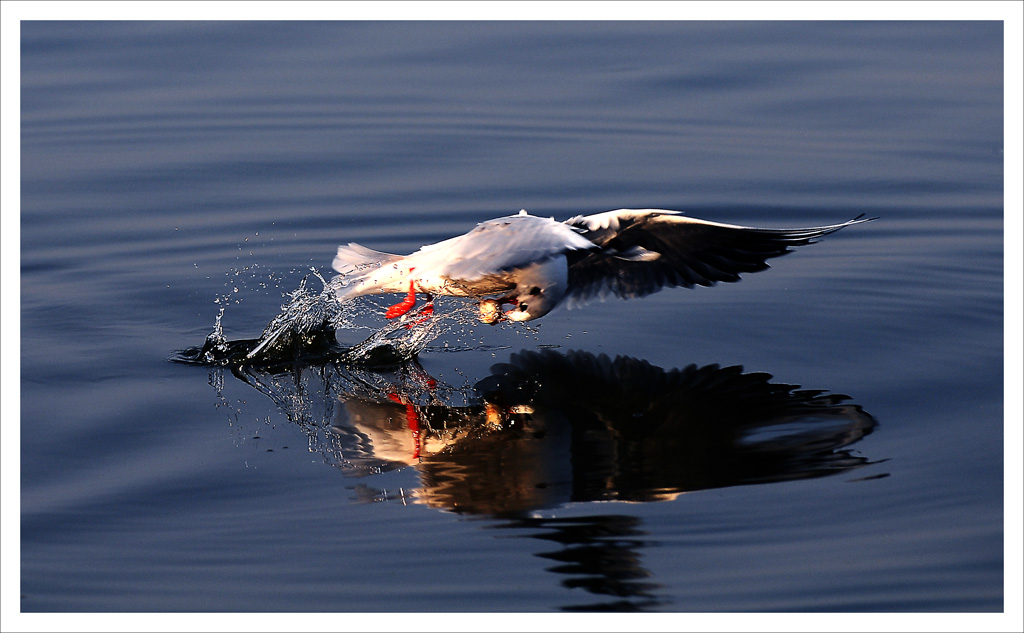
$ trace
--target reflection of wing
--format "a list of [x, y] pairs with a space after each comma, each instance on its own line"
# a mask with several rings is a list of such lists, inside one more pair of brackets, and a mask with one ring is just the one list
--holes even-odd
[[554, 551], [539, 553], [535, 555], [559, 563], [548, 570], [567, 576], [561, 583], [568, 588], [582, 588], [602, 598], [602, 602], [561, 606], [561, 611], [616, 612], [633, 612], [649, 610], [667, 603], [658, 597], [659, 584], [651, 582], [653, 574], [642, 566], [641, 550], [647, 545], [646, 532], [641, 529], [642, 521], [634, 515], [597, 514], [589, 516], [550, 517], [518, 516], [494, 527], [501, 529], [512, 529], [548, 544], [558, 544]]
[[794, 385], [771, 383], [769, 373], [743, 373], [742, 367], [695, 366], [665, 371], [639, 359], [620, 357], [615, 359], [579, 352], [561, 354], [548, 350], [514, 354], [509, 363], [495, 366], [492, 376], [476, 385], [486, 398], [497, 401], [527, 403], [537, 410], [557, 409], [566, 416], [576, 437], [587, 437], [587, 441], [573, 447], [574, 489], [580, 497], [650, 500], [669, 490], [681, 491], [820, 476], [863, 465], [867, 461], [842, 450], [869, 433], [876, 424], [873, 418], [854, 405], [842, 404], [849, 397], [800, 389]]
[[791, 247], [806, 245], [818, 238], [851, 225], [867, 221], [859, 218], [835, 225], [794, 229], [769, 229], [729, 225], [686, 217], [674, 211], [624, 209], [587, 216], [579, 216], [566, 221], [601, 248], [571, 253], [569, 257], [569, 292], [572, 299], [581, 300], [610, 293], [623, 298], [642, 297], [667, 287], [711, 286], [719, 282], [738, 282], [742, 273], [756, 272], [769, 268], [765, 260], [789, 253]]

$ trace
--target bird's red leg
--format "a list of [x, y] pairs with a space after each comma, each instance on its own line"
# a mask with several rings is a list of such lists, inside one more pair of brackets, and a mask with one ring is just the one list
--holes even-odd
[[406, 297], [401, 302], [390, 307], [385, 314], [386, 318], [391, 319], [399, 317], [410, 311], [414, 306], [416, 302], [416, 298], [415, 281], [410, 281], [409, 290]]

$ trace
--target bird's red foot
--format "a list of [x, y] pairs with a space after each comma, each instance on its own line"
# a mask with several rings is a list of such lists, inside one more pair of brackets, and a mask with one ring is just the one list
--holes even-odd
[[410, 281], [409, 290], [406, 297], [401, 302], [390, 307], [385, 314], [386, 318], [393, 319], [403, 315], [410, 311], [414, 306], [416, 302], [416, 298], [415, 281]]

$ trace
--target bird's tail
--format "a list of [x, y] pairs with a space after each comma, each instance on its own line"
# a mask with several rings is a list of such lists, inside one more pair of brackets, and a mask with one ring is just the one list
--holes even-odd
[[350, 243], [338, 247], [337, 254], [332, 264], [334, 270], [345, 275], [381, 265], [399, 258], [400, 256], [373, 250], [354, 243]]
[[342, 301], [374, 291], [364, 283], [367, 278], [383, 265], [400, 258], [401, 256], [373, 250], [354, 243], [350, 243], [346, 245], [339, 246], [336, 256], [332, 263], [333, 269], [341, 274], [343, 282], [336, 290], [337, 298]]

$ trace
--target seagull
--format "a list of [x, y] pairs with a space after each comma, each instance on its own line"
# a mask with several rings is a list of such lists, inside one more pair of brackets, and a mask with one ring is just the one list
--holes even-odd
[[561, 222], [520, 211], [517, 215], [484, 221], [466, 234], [428, 245], [406, 256], [376, 251], [352, 242], [339, 247], [332, 267], [342, 275], [335, 295], [340, 302], [371, 294], [406, 294], [404, 300], [385, 311], [388, 319], [400, 318], [414, 308], [419, 293], [428, 301], [418, 313], [423, 319], [432, 314], [434, 295], [476, 298], [479, 302], [479, 320], [492, 325], [500, 321], [528, 321], [542, 317], [563, 302], [577, 304], [611, 295], [628, 299], [646, 296], [668, 287], [712, 286], [719, 282], [738, 282], [741, 274], [768, 269], [767, 259], [790, 253], [792, 247], [805, 245], [843, 228], [877, 219], [860, 216], [840, 224], [796, 229], [757, 228], [720, 223], [689, 217], [678, 211], [659, 209], [621, 209], [584, 216], [580, 215]]

